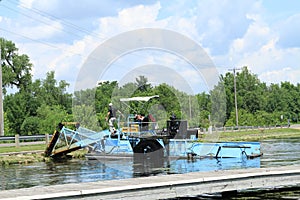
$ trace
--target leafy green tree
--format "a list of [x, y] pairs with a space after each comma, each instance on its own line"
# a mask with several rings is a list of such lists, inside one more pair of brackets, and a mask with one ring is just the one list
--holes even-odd
[[10, 127], [11, 126], [9, 121], [7, 117], [7, 114], [8, 113], [4, 112], [4, 132], [6, 136], [14, 135], [11, 133], [13, 133]]
[[4, 107], [8, 122], [9, 122], [11, 131], [12, 131], [11, 134], [25, 134], [21, 132], [21, 127], [25, 119], [30, 116], [27, 110], [28, 107], [25, 96], [27, 94], [21, 93], [15, 93], [17, 94], [12, 94], [5, 96], [4, 103]]
[[[39, 134], [43, 134], [47, 133], [52, 134], [58, 124], [58, 123], [67, 121], [68, 120], [68, 116], [67, 112], [61, 107], [62, 106], [56, 105], [51, 106], [43, 104], [38, 108], [37, 112], [37, 116], [39, 123], [38, 122], [39, 130]], [[34, 116], [31, 120], [36, 119]]]
[[278, 117], [274, 117], [274, 113], [270, 113], [263, 111], [257, 111], [255, 114], [255, 123], [253, 123], [250, 125], [257, 126], [274, 126], [279, 123], [280, 116], [279, 118], [279, 115], [277, 120], [276, 118]]
[[[80, 125], [91, 130], [95, 131], [99, 131], [108, 127], [107, 126], [105, 123], [100, 124], [98, 123], [98, 119], [95, 111], [93, 107], [93, 106], [82, 104], [84, 105], [80, 105], [74, 106], [73, 111], [73, 115], [77, 117], [75, 117], [75, 121], [80, 123]], [[101, 122], [103, 122], [102, 120]]]
[[201, 127], [208, 128], [210, 124], [209, 125], [209, 120], [210, 110], [211, 104], [210, 95], [205, 93], [206, 92], [202, 92], [202, 93], [196, 95], [196, 97], [198, 101], [200, 116], [199, 127]]
[[220, 78], [219, 84], [215, 86], [213, 90], [210, 91], [211, 107], [211, 120], [213, 124], [212, 125], [220, 126], [224, 126], [226, 119], [226, 95], [223, 83], [221, 79]]
[[18, 53], [18, 49], [12, 41], [5, 40], [4, 38], [0, 38], [1, 56], [2, 60], [5, 60], [2, 64], [2, 79], [4, 88], [3, 91], [5, 95], [6, 93], [6, 87], [15, 87], [20, 90], [24, 90], [26, 92], [28, 87], [32, 81], [32, 77], [31, 72], [32, 68], [32, 64], [31, 64], [28, 56], [24, 54], [20, 55]]
[[87, 126], [94, 130], [99, 130], [107, 128], [107, 123], [105, 120], [106, 115], [108, 111], [108, 106], [112, 101], [115, 107], [119, 104], [117, 103], [118, 93], [118, 83], [115, 81], [109, 82], [111, 81], [106, 81], [98, 84], [96, 88], [88, 89], [74, 92], [73, 103], [73, 112], [74, 120], [78, 122], [83, 126]]
[[272, 84], [269, 86], [268, 97], [268, 102], [265, 109], [268, 112], [272, 112], [280, 110], [280, 111], [282, 110], [281, 95], [280, 88], [278, 84]]
[[221, 75], [220, 78], [220, 82], [223, 83], [225, 89], [226, 97], [226, 121], [231, 117], [231, 113], [234, 112], [235, 103], [233, 102], [235, 101], [234, 96], [234, 78], [233, 74], [228, 72], [228, 73], [225, 74], [225, 76]]
[[[220, 76], [220, 81], [209, 94], [203, 93], [195, 95], [190, 95], [164, 83], [152, 88], [146, 76], [138, 76], [134, 82], [126, 84], [120, 87], [116, 81], [111, 81], [102, 82], [95, 88], [79, 91], [75, 91], [73, 96], [66, 91], [69, 85], [65, 80], [58, 82], [55, 78], [55, 71], [47, 72], [45, 79], [40, 79], [33, 81], [31, 73], [32, 65], [28, 56], [24, 54], [20, 55], [16, 46], [13, 42], [0, 38], [1, 51], [4, 62], [2, 66], [3, 72], [3, 81], [5, 121], [5, 132], [12, 134], [30, 134], [51, 133], [56, 126], [58, 122], [74, 120], [93, 130], [99, 130], [107, 128], [107, 123], [105, 119], [108, 109], [108, 105], [111, 101], [114, 106], [125, 114], [133, 113], [146, 114], [150, 113], [157, 118], [160, 127], [164, 127], [168, 118], [174, 113], [178, 119], [188, 120], [190, 127], [207, 127], [211, 124], [208, 119], [211, 118], [213, 125], [222, 126], [235, 126], [234, 79], [233, 73], [228, 73]], [[257, 75], [251, 73], [247, 67], [243, 67], [236, 75], [237, 96], [239, 115], [239, 125], [257, 126], [286, 124], [288, 119], [294, 122], [298, 122], [300, 113], [300, 84], [294, 85], [289, 82], [267, 85], [259, 80]], [[150, 96], [159, 95], [159, 99], [154, 99], [147, 103], [146, 107], [134, 102], [130, 103], [131, 110], [124, 107], [119, 102], [120, 98], [138, 96]], [[13, 88], [14, 93], [6, 94], [9, 87]]]
[[[2, 65], [3, 83], [3, 90], [5, 95], [4, 102], [4, 110], [6, 113], [6, 119], [10, 129], [11, 134], [38, 134], [39, 132], [38, 126], [37, 111], [42, 104], [53, 106], [54, 105], [60, 105], [71, 114], [71, 95], [66, 92], [66, 88], [70, 85], [64, 81], [57, 82], [54, 77], [54, 72], [49, 72], [44, 80], [37, 80], [32, 83], [32, 74], [31, 76], [32, 65], [28, 56], [24, 54], [20, 55], [16, 46], [13, 42], [0, 38], [1, 56], [4, 61]], [[13, 93], [7, 94], [6, 95], [8, 87], [13, 88]]]
[[105, 117], [107, 113], [108, 109], [108, 105], [112, 102], [114, 105], [115, 106], [119, 105], [118, 104], [116, 97], [114, 94], [114, 90], [118, 90], [118, 85], [117, 81], [113, 81], [113, 82], [106, 81], [101, 83], [97, 86], [94, 98], [95, 98], [95, 103], [96, 113], [98, 113], [103, 117]]
[[282, 82], [281, 85], [281, 91], [283, 95], [282, 99], [287, 107], [284, 111], [289, 113], [285, 116], [289, 119], [293, 120], [291, 121], [296, 121], [295, 117], [299, 115], [300, 109], [300, 103], [299, 105], [300, 99], [299, 92], [297, 86], [294, 85], [289, 82]]
[[257, 111], [262, 109], [264, 104], [264, 100], [262, 90], [264, 88], [259, 85], [261, 84], [257, 76], [258, 75], [251, 74], [247, 67], [243, 67], [241, 72], [237, 74], [237, 94], [239, 98], [238, 104], [239, 108], [241, 108], [247, 110], [253, 114]]
[[181, 119], [182, 115], [181, 109], [180, 106], [180, 102], [178, 96], [176, 96], [175, 88], [164, 83], [157, 86], [154, 89], [154, 93], [158, 95], [159, 95], [159, 102], [160, 104], [168, 114], [170, 117], [173, 112], [177, 117], [177, 118]]
[[74, 91], [73, 100], [73, 106], [85, 105], [94, 106], [99, 102], [103, 100], [101, 99], [96, 99], [95, 95], [96, 93], [96, 88], [91, 88], [93, 89], [87, 89], [78, 91]]
[[[117, 105], [120, 103], [118, 102], [117, 101], [121, 98], [129, 98], [135, 96], [139, 96], [134, 94], [136, 94], [137, 87], [138, 88], [136, 83], [132, 82], [130, 82], [125, 84], [121, 87], [117, 89], [119, 90], [114, 90], [113, 96], [118, 99], [117, 100], [113, 102]], [[122, 113], [126, 114], [124, 115], [132, 114], [138, 112], [140, 112], [138, 107], [136, 103], [129, 102], [129, 107], [123, 103], [122, 104], [121, 102], [119, 107]]]
[[148, 79], [144, 76], [140, 76], [137, 78], [136, 79], [137, 90], [135, 91], [143, 92], [141, 93], [149, 91], [151, 88], [151, 84], [148, 83]]
[[26, 117], [23, 122], [20, 128], [20, 130], [23, 136], [24, 135], [32, 135], [41, 134], [39, 133], [40, 127], [40, 123], [41, 119], [36, 116], [28, 116], [30, 117]]
[[[40, 87], [35, 87], [35, 88], [39, 94], [37, 97], [41, 103], [51, 106], [55, 105], [59, 105], [63, 107], [68, 113], [71, 113], [71, 109], [72, 99], [71, 95], [66, 92], [69, 85], [66, 81], [63, 80], [58, 82], [55, 78], [55, 74], [54, 71], [51, 71], [46, 74], [46, 78], [43, 80], [37, 80], [35, 84], [38, 86], [40, 83]], [[35, 91], [33, 90], [33, 91], [35, 95]]]
[[[18, 49], [12, 41], [5, 40], [4, 38], [0, 38], [1, 56], [2, 60], [5, 60], [2, 64], [2, 70], [3, 92], [6, 96], [5, 95], [4, 102], [4, 109], [6, 116], [7, 124], [9, 124], [10, 132], [12, 134], [21, 133], [21, 126], [25, 118], [30, 115], [28, 109], [30, 106], [29, 96], [30, 92], [30, 85], [32, 81], [31, 68], [32, 70], [32, 64], [31, 64], [28, 56], [24, 54], [20, 55], [18, 53]], [[12, 94], [6, 95], [8, 86], [11, 87], [16, 93], [16, 95]]]

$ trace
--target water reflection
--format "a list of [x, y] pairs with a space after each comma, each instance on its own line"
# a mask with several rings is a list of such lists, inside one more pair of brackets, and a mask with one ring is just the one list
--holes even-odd
[[280, 166], [285, 165], [293, 165], [300, 164], [300, 139], [290, 139], [288, 140], [269, 140], [261, 143], [262, 152], [264, 153], [263, 157], [250, 160], [245, 158], [203, 159], [188, 160], [186, 159], [161, 159], [156, 156], [152, 157], [150, 156], [146, 157], [140, 155], [130, 159], [100, 160], [67, 160], [60, 162], [40, 163], [36, 163], [25, 165], [12, 165], [0, 167], [0, 190], [4, 190], [11, 189], [51, 185], [71, 183], [90, 182], [105, 180], [122, 179], [134, 177], [149, 176], [167, 174], [174, 174], [201, 171], [247, 168]]
[[261, 142], [261, 150], [264, 154], [261, 160], [261, 167], [265, 168], [266, 167], [284, 166], [287, 165], [300, 165], [300, 138], [293, 138], [289, 139], [284, 139], [268, 140]]
[[19, 165], [3, 166], [0, 171], [1, 175], [1, 190], [51, 185], [71, 183], [90, 182], [103, 180], [122, 179], [134, 177], [148, 176], [166, 174], [173, 174], [200, 171], [216, 170], [240, 168], [253, 167], [259, 167], [260, 163], [260, 159], [247, 160], [241, 159], [202, 159], [204, 160], [197, 159], [193, 160], [179, 159], [180, 160], [163, 159], [155, 157], [137, 156], [133, 158], [110, 160], [112, 159], [100, 160], [67, 160], [62, 162], [36, 163], [28, 165]]

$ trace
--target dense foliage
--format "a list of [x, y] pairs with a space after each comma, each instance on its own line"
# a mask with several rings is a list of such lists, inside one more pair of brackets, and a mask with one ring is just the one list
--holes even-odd
[[[94, 88], [78, 91], [71, 94], [66, 91], [69, 85], [66, 81], [56, 81], [54, 71], [47, 72], [45, 79], [32, 80], [32, 65], [28, 56], [18, 54], [18, 50], [13, 42], [0, 38], [0, 42], [3, 62], [2, 66], [3, 76], [4, 113], [5, 135], [12, 135], [17, 134], [25, 135], [51, 133], [59, 122], [72, 121], [79, 121], [82, 125], [97, 131], [108, 127], [105, 119], [109, 103], [112, 102], [116, 108], [122, 112], [120, 119], [125, 122], [128, 114], [152, 114], [161, 128], [166, 127], [166, 122], [173, 113], [178, 119], [188, 120], [190, 127], [206, 127], [210, 125], [223, 126], [236, 126], [234, 98], [234, 75], [230, 72], [220, 76], [219, 84], [208, 93], [203, 92], [195, 95], [188, 94], [164, 83], [153, 87], [144, 76], [136, 77], [136, 81], [121, 86], [115, 81], [101, 82]], [[237, 99], [239, 119], [239, 125], [259, 126], [284, 124], [298, 122], [300, 107], [300, 84], [294, 85], [289, 82], [267, 85], [259, 80], [257, 76], [244, 67], [236, 76]], [[154, 98], [148, 103], [143, 105], [135, 102], [130, 102], [128, 107], [120, 103], [119, 99], [136, 96], [150, 96], [159, 94], [159, 98]]]

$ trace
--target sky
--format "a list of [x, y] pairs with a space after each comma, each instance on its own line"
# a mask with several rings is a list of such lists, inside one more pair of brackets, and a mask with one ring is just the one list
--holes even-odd
[[[33, 79], [44, 79], [48, 71], [55, 71], [56, 80], [66, 80], [70, 85], [69, 91], [95, 86], [98, 81], [109, 80], [116, 80], [122, 83], [133, 81], [140, 75], [146, 76], [153, 85], [165, 82], [188, 92], [197, 93], [210, 89], [220, 74], [224, 74], [234, 67], [238, 69], [245, 66], [263, 82], [268, 84], [288, 81], [294, 84], [300, 83], [300, 0], [294, 0], [242, 0], [192, 0], [188, 1], [176, 0], [149, 0], [145, 1], [135, 0], [128, 1], [120, 0], [88, 0], [84, 1], [58, 0], [0, 0], [0, 37], [13, 41], [19, 49], [19, 54], [27, 54], [33, 64]], [[90, 63], [94, 63], [92, 67], [86, 67]]]

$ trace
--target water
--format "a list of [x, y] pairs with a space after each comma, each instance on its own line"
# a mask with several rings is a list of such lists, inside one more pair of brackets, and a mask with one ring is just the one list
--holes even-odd
[[293, 165], [300, 165], [300, 138], [295, 138], [291, 139], [283, 139], [269, 140], [261, 142], [261, 151], [262, 151], [264, 155], [261, 159], [261, 167], [263, 168], [280, 166]]
[[0, 169], [0, 186], [1, 190], [51, 185], [71, 183], [90, 182], [105, 180], [122, 179], [135, 177], [148, 176], [167, 174], [173, 174], [213, 170], [232, 169], [252, 167], [259, 167], [260, 163], [258, 159], [249, 160], [245, 159], [226, 159], [216, 160], [218, 159], [188, 160], [184, 159], [178, 160], [153, 159], [148, 157], [144, 158], [109, 160], [69, 160], [62, 162], [55, 162], [45, 163], [43, 162], [26, 165], [15, 165], [3, 166]]
[[133, 159], [111, 160], [104, 161], [102, 160], [70, 160], [62, 162], [36, 163], [25, 165], [18, 165], [0, 166], [0, 190], [4, 190], [20, 188], [25, 188], [37, 186], [44, 186], [61, 184], [87, 182], [91, 182], [104, 180], [123, 179], [135, 177], [169, 174], [184, 173], [199, 171], [234, 169], [259, 167], [264, 168], [277, 166], [294, 165], [300, 165], [300, 138], [296, 139], [269, 140], [261, 142], [261, 150], [264, 154], [263, 157], [250, 160], [244, 158], [234, 159], [198, 159], [193, 161], [189, 160], [164, 160], [148, 158], [144, 159]]

